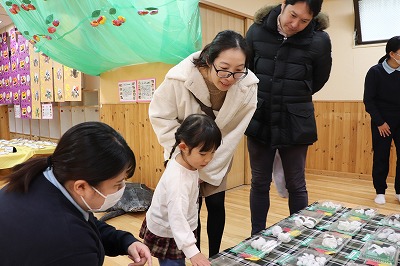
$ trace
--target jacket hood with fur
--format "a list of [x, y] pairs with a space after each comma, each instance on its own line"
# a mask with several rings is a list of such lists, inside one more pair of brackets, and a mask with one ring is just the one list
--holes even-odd
[[[321, 12], [314, 18], [315, 24], [315, 30], [322, 30], [320, 31], [327, 29], [329, 26], [329, 16], [326, 14]], [[257, 11], [256, 12], [254, 16], [254, 23], [258, 24], [262, 24], [264, 17], [268, 15], [272, 9], [273, 9], [277, 6], [268, 5], [261, 8]]]

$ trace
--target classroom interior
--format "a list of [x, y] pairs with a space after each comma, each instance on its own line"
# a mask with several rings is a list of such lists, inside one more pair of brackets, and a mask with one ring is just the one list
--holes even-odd
[[[354, 39], [354, 26], [355, 18], [353, 0], [324, 0], [322, 11], [329, 15], [330, 25], [327, 31], [331, 37], [333, 63], [330, 78], [321, 91], [313, 96], [318, 133], [318, 141], [309, 147], [307, 156], [306, 167], [307, 186], [309, 190], [309, 202], [325, 199], [340, 201], [350, 206], [362, 205], [371, 206], [386, 214], [398, 212], [400, 203], [395, 199], [393, 186], [396, 162], [395, 146], [392, 146], [388, 181], [387, 204], [378, 206], [374, 202], [375, 192], [373, 188], [371, 176], [372, 168], [372, 149], [369, 114], [365, 110], [362, 100], [365, 74], [385, 53], [385, 43], [356, 45]], [[118, 84], [123, 81], [131, 80], [154, 79], [156, 87], [162, 82], [166, 73], [174, 65], [162, 63], [145, 63], [145, 64], [125, 66], [102, 73], [98, 76], [81, 74], [82, 100], [78, 102], [52, 102], [54, 119], [15, 119], [13, 105], [0, 105], [0, 139], [24, 138], [38, 140], [48, 140], [56, 142], [67, 129], [78, 123], [86, 121], [101, 121], [108, 124], [121, 133], [134, 152], [137, 160], [137, 166], [134, 176], [128, 181], [142, 183], [151, 188], [155, 188], [164, 168], [163, 163], [163, 152], [152, 129], [148, 116], [148, 102], [121, 102], [118, 93]], [[222, 244], [221, 250], [233, 246], [248, 236], [250, 232], [249, 193], [251, 176], [245, 136], [237, 148], [229, 175], [226, 202], [227, 222]], [[203, 46], [211, 41], [217, 32], [226, 29], [234, 30], [244, 35], [253, 21], [253, 15], [261, 6], [280, 4], [279, 0], [252, 0], [248, 1], [230, 0], [199, 0]], [[137, 235], [145, 213], [131, 213], [108, 221], [112, 225]], [[271, 207], [268, 218], [268, 224], [272, 224], [288, 216], [287, 199], [280, 197], [272, 187], [271, 198]], [[202, 228], [202, 248], [207, 254], [206, 219], [206, 208], [201, 209]], [[111, 258], [107, 257], [104, 265], [112, 266], [127, 265], [129, 259], [122, 257]], [[14, 24], [10, 24], [3, 28], [0, 32], [9, 30]], [[154, 259], [153, 264], [158, 265]]]

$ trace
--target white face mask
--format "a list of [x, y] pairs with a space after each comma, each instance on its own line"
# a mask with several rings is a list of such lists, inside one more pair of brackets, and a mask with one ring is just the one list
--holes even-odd
[[[396, 59], [397, 58], [392, 57], [399, 66], [400, 64], [400, 60]], [[396, 53], [394, 53], [398, 56], [400, 56], [400, 54]]]
[[96, 188], [92, 187], [96, 192], [104, 198], [105, 198], [105, 200], [101, 207], [97, 209], [92, 209], [87, 203], [81, 195], [81, 198], [82, 200], [87, 207], [88, 207], [89, 211], [96, 212], [101, 212], [105, 211], [110, 208], [114, 206], [121, 198], [124, 192], [126, 186], [124, 185], [121, 189], [114, 193], [110, 194], [106, 196], [104, 195], [99, 191]]

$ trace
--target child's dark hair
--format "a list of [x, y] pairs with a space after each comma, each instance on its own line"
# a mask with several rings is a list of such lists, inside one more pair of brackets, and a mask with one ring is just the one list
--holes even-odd
[[172, 148], [169, 159], [164, 162], [164, 166], [166, 167], [168, 161], [172, 156], [176, 148], [182, 141], [189, 147], [190, 152], [193, 148], [201, 146], [201, 152], [205, 152], [215, 150], [219, 147], [222, 141], [222, 134], [220, 130], [213, 119], [208, 116], [204, 114], [192, 114], [185, 118], [181, 125], [177, 130], [175, 134], [175, 138], [176, 142]]
[[238, 49], [242, 50], [246, 57], [245, 62], [245, 67], [248, 68], [249, 66], [249, 60], [251, 56], [251, 52], [248, 46], [244, 37], [240, 33], [230, 30], [225, 30], [218, 33], [212, 41], [212, 42], [206, 45], [201, 52], [199, 58], [193, 60], [194, 65], [197, 67], [202, 67], [209, 68], [210, 66], [220, 54], [222, 52], [229, 49]]

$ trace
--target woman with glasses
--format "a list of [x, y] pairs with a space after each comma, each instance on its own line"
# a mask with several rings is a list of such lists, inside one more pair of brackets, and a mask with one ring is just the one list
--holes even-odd
[[376, 192], [375, 203], [382, 204], [386, 204], [385, 193], [387, 186], [386, 182], [389, 170], [389, 162], [391, 146], [393, 140], [396, 147], [397, 160], [395, 178], [395, 198], [400, 202], [400, 89], [400, 35], [390, 38], [386, 45], [386, 54], [379, 60], [378, 64], [371, 67], [365, 77], [364, 92], [364, 96], [363, 100], [365, 105], [366, 111], [370, 114], [371, 118], [372, 143], [373, 149], [373, 163], [372, 172], [373, 184]]
[[[199, 171], [201, 181], [200, 188], [201, 195], [204, 197], [208, 212], [207, 229], [209, 241], [209, 257], [218, 254], [220, 246], [225, 223], [225, 209], [224, 204], [226, 185], [226, 180], [236, 148], [241, 139], [256, 108], [257, 98], [257, 86], [258, 80], [252, 72], [248, 70], [249, 52], [245, 39], [238, 33], [230, 30], [226, 30], [218, 33], [211, 43], [205, 46], [202, 51], [197, 52], [189, 56], [171, 69], [155, 92], [154, 96], [149, 108], [149, 114], [151, 123], [160, 143], [164, 148], [164, 157], [167, 159], [175, 142], [175, 132], [185, 118], [191, 114], [204, 113], [213, 118], [220, 129], [223, 137], [221, 146], [216, 150], [215, 159]], [[197, 244], [200, 248], [200, 222], [198, 228]], [[202, 204], [201, 196], [199, 202], [199, 211]]]

